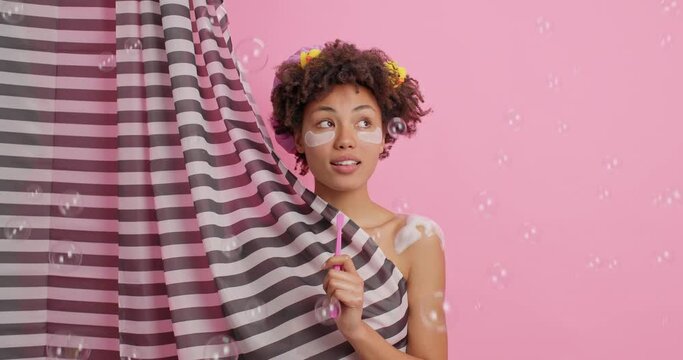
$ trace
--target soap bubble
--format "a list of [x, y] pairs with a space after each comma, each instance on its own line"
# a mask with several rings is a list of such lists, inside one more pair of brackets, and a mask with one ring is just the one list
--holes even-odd
[[401, 197], [394, 199], [392, 203], [392, 207], [394, 211], [401, 214], [405, 214], [409, 212], [410, 210], [410, 206], [406, 198], [402, 197]]
[[618, 158], [614, 157], [607, 157], [602, 160], [602, 164], [604, 168], [608, 171], [610, 171], [614, 170], [620, 166], [620, 161]]
[[552, 74], [549, 74], [547, 80], [548, 88], [552, 90], [556, 90], [559, 88], [560, 84], [560, 80], [558, 76], [554, 74], [550, 73]]
[[239, 356], [239, 350], [234, 340], [230, 337], [226, 335], [218, 335], [211, 338], [204, 347], [203, 355], [203, 359], [208, 360], [237, 360]]
[[331, 325], [335, 323], [335, 319], [340, 315], [341, 311], [341, 304], [336, 298], [332, 297], [325, 296], [321, 296], [316, 302], [314, 311], [316, 318], [321, 324], [326, 325]]
[[127, 54], [132, 55], [137, 55], [139, 54], [141, 49], [142, 49], [142, 43], [140, 38], [129, 38], [125, 40], [124, 45], [124, 50]]
[[617, 269], [617, 268], [619, 264], [618, 260], [615, 258], [611, 259], [607, 262], [607, 269], [609, 270], [613, 270]]
[[9, 219], [4, 226], [4, 238], [8, 240], [25, 240], [29, 238], [31, 233], [31, 228], [29, 223], [27, 219], [18, 217], [14, 217]]
[[567, 132], [569, 128], [568, 124], [562, 121], [558, 121], [557, 126], [557, 130], [559, 134], [563, 134]]
[[665, 34], [660, 40], [660, 45], [662, 48], [666, 48], [667, 47], [671, 44], [672, 40], [672, 35], [670, 34]]
[[40, 185], [36, 184], [31, 184], [27, 186], [26, 190], [28, 194], [29, 200], [33, 203], [39, 203], [44, 197], [44, 191]]
[[2, 18], [5, 23], [10, 24], [17, 24], [21, 22], [24, 18], [24, 5], [22, 2], [10, 1], [0, 1], [0, 13]]
[[664, 13], [673, 13], [677, 15], [678, 13], [678, 7], [677, 0], [660, 0], [660, 5]]
[[499, 149], [497, 154], [496, 163], [501, 167], [506, 167], [506, 166], [509, 162], [509, 156], [501, 149]]
[[240, 259], [242, 252], [242, 248], [241, 243], [237, 237], [229, 235], [222, 239], [221, 240], [221, 248], [223, 256], [230, 262]]
[[488, 269], [488, 274], [490, 282], [494, 287], [498, 289], [502, 289], [506, 288], [509, 284], [510, 280], [510, 272], [504, 266], [499, 263], [495, 263]]
[[597, 195], [599, 200], [603, 201], [608, 199], [611, 197], [611, 193], [610, 190], [604, 187], [602, 187], [598, 189], [598, 193]]
[[652, 202], [656, 206], [673, 206], [681, 203], [682, 196], [682, 192], [677, 188], [666, 188], [663, 192], [658, 194], [654, 197]]
[[68, 241], [70, 242], [60, 242], [50, 249], [49, 258], [50, 264], [54, 265], [58, 270], [66, 272], [72, 271], [81, 264], [83, 256], [79, 246], [76, 243]]
[[551, 30], [552, 30], [551, 23], [546, 19], [542, 16], [539, 16], [536, 20], [536, 24], [538, 32], [542, 35], [546, 35], [550, 34]]
[[527, 222], [526, 222], [522, 225], [522, 229], [521, 232], [522, 236], [521, 236], [523, 241], [530, 244], [537, 244], [539, 240], [539, 233], [538, 229], [534, 224]]
[[137, 350], [136, 348], [129, 345], [125, 344], [121, 341], [121, 344], [119, 352], [120, 356], [120, 360], [139, 360], [142, 358], [137, 354]]
[[485, 190], [479, 192], [476, 196], [474, 200], [475, 206], [475, 211], [479, 214], [487, 218], [495, 215], [497, 207], [497, 202], [494, 198], [492, 194]]
[[234, 51], [235, 55], [235, 59], [239, 64], [239, 69], [244, 72], [253, 73], [260, 71], [265, 67], [268, 61], [268, 54], [266, 53], [265, 44], [260, 38], [249, 38], [243, 40], [237, 44]]
[[449, 302], [445, 300], [443, 292], [439, 291], [428, 295], [420, 301], [420, 313], [423, 323], [427, 326], [437, 331], [441, 332], [446, 331], [446, 318], [450, 311], [450, 306]]
[[58, 207], [59, 211], [63, 216], [72, 217], [78, 216], [83, 210], [82, 197], [79, 192], [71, 190], [65, 192], [58, 195]]
[[72, 333], [68, 331], [59, 331], [48, 335], [48, 343], [46, 346], [46, 354], [49, 360], [84, 360], [89, 358], [91, 350], [88, 348], [84, 337]]
[[97, 61], [97, 66], [100, 71], [105, 72], [109, 72], [113, 70], [116, 66], [116, 58], [114, 54], [107, 52], [103, 52], [98, 56]]
[[388, 122], [387, 126], [387, 130], [390, 135], [391, 136], [395, 138], [399, 137], [401, 135], [405, 135], [407, 131], [407, 126], [405, 122], [402, 118], [398, 117], [394, 117]]
[[519, 131], [522, 127], [523, 123], [523, 118], [520, 112], [513, 108], [509, 108], [507, 112], [505, 117], [505, 121], [508, 126], [515, 131]]
[[249, 322], [253, 322], [261, 320], [267, 317], [266, 307], [263, 301], [255, 297], [250, 297], [246, 303], [245, 308], [245, 313], [247, 318]]
[[596, 270], [600, 269], [604, 267], [604, 261], [601, 256], [593, 254], [588, 254], [588, 259], [586, 263], [586, 268], [590, 269], [591, 270]]
[[668, 250], [663, 250], [656, 255], [655, 259], [657, 264], [662, 264], [671, 263], [673, 260], [673, 255], [672, 251]]

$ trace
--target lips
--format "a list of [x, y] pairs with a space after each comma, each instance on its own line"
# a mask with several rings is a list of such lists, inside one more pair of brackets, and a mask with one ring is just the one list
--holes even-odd
[[354, 157], [347, 156], [343, 156], [343, 157], [336, 158], [331, 161], [330, 164], [335, 165], [357, 165], [361, 163], [362, 162], [358, 159]]
[[357, 158], [346, 156], [342, 157], [336, 158], [330, 162], [334, 170], [342, 174], [348, 174], [352, 173], [357, 169], [358, 169], [361, 162]]

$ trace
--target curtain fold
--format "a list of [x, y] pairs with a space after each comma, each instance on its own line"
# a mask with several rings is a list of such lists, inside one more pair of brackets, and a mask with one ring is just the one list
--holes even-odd
[[[226, 348], [239, 353], [239, 359], [358, 358], [335, 326], [317, 322], [314, 303], [323, 296], [321, 264], [333, 253], [336, 234], [332, 221], [338, 211], [303, 186], [278, 158], [249, 90], [248, 83], [233, 60], [228, 11], [220, 2], [177, 0], [173, 1], [37, 0], [13, 3], [21, 11], [5, 12], [0, 26], [0, 223], [4, 230], [0, 255], [0, 359], [56, 358], [101, 359], [205, 359]], [[366, 286], [364, 320], [397, 348], [405, 351], [407, 340], [407, 299], [405, 278], [371, 238], [351, 220], [343, 227], [343, 252], [351, 256]]]

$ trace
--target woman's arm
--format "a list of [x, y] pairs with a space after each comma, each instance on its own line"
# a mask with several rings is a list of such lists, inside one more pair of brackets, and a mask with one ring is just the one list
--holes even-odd
[[[436, 235], [425, 236], [411, 245], [406, 251], [411, 263], [408, 285], [408, 351], [404, 353], [395, 348], [373, 329], [359, 318], [362, 308], [362, 280], [357, 274], [352, 262], [348, 256], [332, 256], [323, 267], [328, 268], [334, 265], [343, 265], [344, 271], [330, 270], [323, 284], [327, 293], [338, 298], [344, 307], [341, 314], [349, 316], [349, 319], [338, 319], [338, 327], [362, 359], [384, 360], [417, 359], [447, 359], [447, 337], [442, 303], [445, 284], [445, 275], [444, 256], [440, 238]], [[425, 321], [421, 311], [430, 311], [436, 321]], [[349, 312], [358, 312], [353, 317]], [[426, 319], [430, 318], [428, 313]]]
[[410, 268], [407, 288], [409, 308], [408, 313], [408, 344], [407, 353], [425, 359], [447, 359], [447, 340], [446, 321], [443, 304], [445, 291], [445, 259], [441, 239], [435, 233], [428, 236], [424, 236], [406, 249], [406, 254], [410, 260]]

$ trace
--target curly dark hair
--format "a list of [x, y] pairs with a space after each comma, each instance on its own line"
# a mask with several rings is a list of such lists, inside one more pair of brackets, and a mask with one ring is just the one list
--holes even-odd
[[[387, 124], [396, 116], [404, 120], [406, 127], [403, 135], [412, 136], [416, 131], [416, 127], [422, 117], [431, 112], [431, 109], [423, 110], [420, 105], [424, 100], [417, 81], [408, 74], [402, 84], [396, 87], [392, 81], [394, 76], [384, 64], [391, 59], [381, 50], [376, 48], [361, 51], [353, 44], [337, 39], [335, 41], [326, 43], [319, 56], [312, 58], [303, 69], [297, 61], [285, 61], [277, 68], [275, 85], [271, 94], [273, 109], [271, 120], [275, 133], [293, 136], [295, 132], [301, 131], [304, 109], [307, 103], [324, 97], [331, 92], [335, 85], [353, 84], [367, 88], [374, 96], [381, 110], [383, 130], [387, 128]], [[385, 146], [379, 158], [387, 158], [396, 138], [384, 130]], [[301, 167], [300, 174], [305, 175], [309, 170], [304, 153], [297, 153], [296, 168]]]

